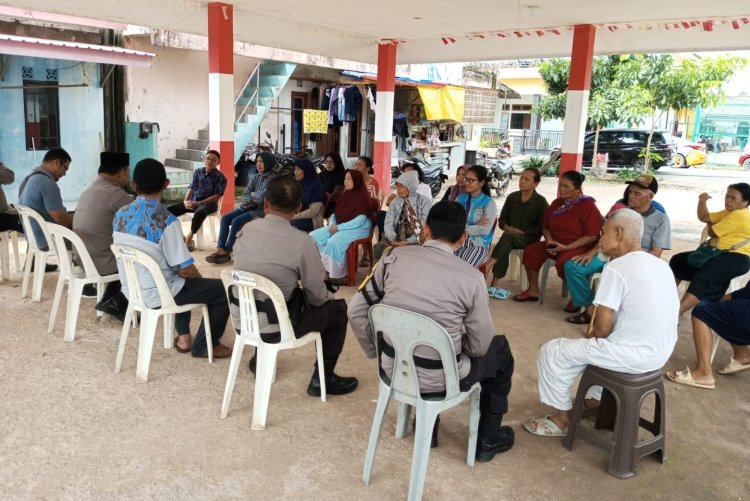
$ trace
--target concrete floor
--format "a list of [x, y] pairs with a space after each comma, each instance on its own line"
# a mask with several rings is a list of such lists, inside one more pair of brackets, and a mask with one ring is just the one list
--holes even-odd
[[[112, 373], [121, 326], [112, 318], [96, 319], [92, 300], [83, 300], [75, 342], [62, 342], [63, 318], [59, 318], [54, 334], [45, 334], [57, 273], [47, 274], [41, 304], [20, 298], [20, 275], [0, 284], [0, 301], [4, 305], [0, 328], [3, 343], [0, 349], [0, 499], [43, 499], [404, 499], [407, 493], [413, 441], [411, 435], [402, 440], [394, 439], [395, 405], [389, 411], [369, 487], [362, 484], [362, 469], [377, 393], [375, 362], [365, 359], [353, 336], [348, 339], [337, 371], [360, 378], [358, 391], [322, 402], [305, 394], [314, 358], [312, 346], [280, 355], [277, 380], [272, 390], [266, 431], [250, 430], [253, 378], [246, 368], [250, 350], [246, 350], [227, 419], [218, 418], [229, 360], [206, 361], [163, 349], [157, 336], [148, 384], [135, 384], [137, 336], [131, 331], [121, 374]], [[747, 431], [750, 427], [749, 373], [717, 377], [717, 390], [691, 389], [665, 381], [667, 400], [667, 461], [664, 466], [650, 457], [640, 460], [636, 478], [621, 481], [607, 474], [605, 453], [578, 441], [572, 452], [562, 448], [560, 439], [544, 439], [527, 434], [520, 425], [523, 420], [549, 411], [538, 400], [536, 358], [539, 346], [553, 337], [580, 337], [583, 328], [565, 323], [559, 278], [552, 277], [546, 305], [491, 301], [497, 331], [508, 336], [516, 361], [509, 412], [504, 421], [516, 430], [515, 448], [471, 469], [465, 463], [468, 411], [466, 404], [443, 414], [439, 447], [431, 452], [423, 499], [747, 499], [750, 488]], [[680, 338], [667, 368], [683, 368], [695, 361], [688, 316], [680, 324]], [[217, 276], [221, 268], [204, 264], [205, 252], [198, 252], [198, 265], [207, 276]], [[731, 355], [727, 343], [721, 343], [714, 367], [722, 367]], [[692, 248], [695, 243], [675, 242], [676, 251]], [[354, 289], [342, 288], [340, 296], [349, 300]], [[230, 332], [221, 341], [230, 346], [234, 340]], [[505, 285], [517, 291], [519, 284], [510, 281]]]

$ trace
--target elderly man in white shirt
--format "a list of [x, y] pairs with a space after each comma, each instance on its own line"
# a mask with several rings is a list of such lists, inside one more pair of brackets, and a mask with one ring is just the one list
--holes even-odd
[[[604, 270], [594, 302], [596, 306], [593, 323], [584, 339], [555, 339], [542, 346], [538, 359], [540, 397], [542, 402], [555, 408], [557, 413], [543, 417], [530, 419], [522, 423], [525, 429], [535, 435], [561, 437], [566, 435], [572, 406], [571, 390], [575, 380], [589, 364], [618, 372], [638, 374], [661, 369], [670, 356], [676, 343], [679, 301], [671, 272], [666, 262], [642, 250], [643, 217], [631, 209], [621, 209], [610, 216], [603, 228], [600, 244], [602, 252], [612, 259]], [[601, 387], [593, 388], [589, 396], [598, 399], [601, 395]]]

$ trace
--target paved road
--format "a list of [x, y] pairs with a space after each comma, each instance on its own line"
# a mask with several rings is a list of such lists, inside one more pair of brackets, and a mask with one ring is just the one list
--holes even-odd
[[691, 168], [686, 169], [666, 167], [662, 167], [657, 171], [657, 175], [664, 176], [703, 177], [704, 178], [738, 179], [750, 180], [750, 171], [732, 170], [709, 169]]

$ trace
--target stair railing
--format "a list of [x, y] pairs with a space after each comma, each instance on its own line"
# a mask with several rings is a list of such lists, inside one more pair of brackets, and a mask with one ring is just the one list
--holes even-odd
[[[245, 114], [250, 105], [255, 101], [256, 106], [258, 104], [258, 100], [260, 85], [260, 67], [261, 63], [259, 62], [250, 75], [234, 101], [235, 111], [235, 127]], [[237, 113], [237, 104], [239, 100], [244, 94], [245, 90], [250, 86], [254, 78], [255, 80], [255, 88], [247, 103], [244, 107], [241, 112]]]

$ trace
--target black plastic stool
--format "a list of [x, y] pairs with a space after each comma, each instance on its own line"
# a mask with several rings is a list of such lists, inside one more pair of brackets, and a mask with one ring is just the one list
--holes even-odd
[[[567, 435], [562, 444], [571, 451], [575, 438], [581, 439], [608, 452], [609, 456], [609, 473], [619, 478], [629, 478], [635, 475], [635, 464], [643, 456], [658, 452], [662, 464], [666, 461], [665, 440], [665, 398], [662, 375], [659, 370], [643, 374], [628, 374], [616, 372], [589, 365], [583, 373], [573, 408]], [[591, 409], [585, 409], [584, 402], [587, 391], [592, 386], [603, 386], [602, 399], [600, 405]], [[653, 421], [647, 421], [639, 416], [644, 399], [651, 393], [655, 393], [656, 401]], [[597, 415], [595, 429], [581, 425], [580, 420], [595, 414]], [[639, 426], [655, 435], [650, 439], [638, 443]], [[614, 438], [610, 439], [599, 433], [596, 429], [614, 430]]]

